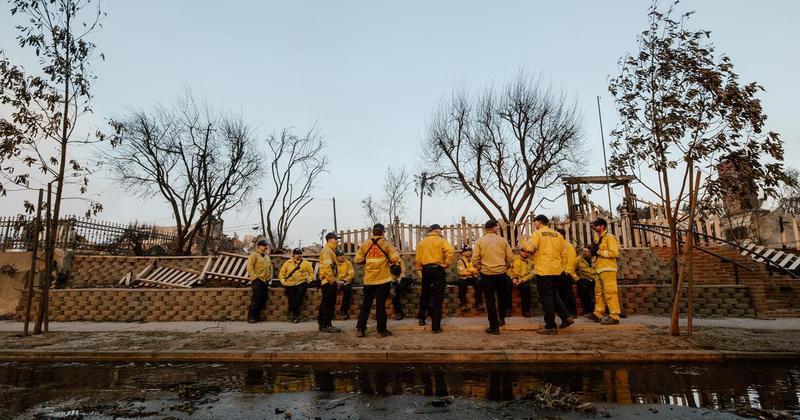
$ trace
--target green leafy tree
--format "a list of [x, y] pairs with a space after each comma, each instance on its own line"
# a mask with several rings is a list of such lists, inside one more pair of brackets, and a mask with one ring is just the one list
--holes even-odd
[[[92, 0], [11, 0], [11, 14], [25, 17], [25, 23], [15, 27], [21, 34], [16, 38], [23, 49], [33, 50], [41, 67], [38, 71], [31, 71], [13, 63], [0, 50], [0, 104], [10, 110], [9, 114], [0, 118], [0, 195], [6, 195], [9, 187], [35, 188], [54, 182], [53, 224], [58, 222], [66, 184], [76, 184], [82, 194], [87, 190], [89, 169], [70, 154], [73, 145], [103, 140], [103, 135], [98, 133], [99, 138], [89, 138], [75, 133], [80, 118], [91, 111], [91, 84], [95, 78], [91, 70], [92, 60], [104, 57], [96, 52], [96, 45], [88, 39], [101, 26], [100, 21], [105, 15]], [[101, 205], [95, 202], [90, 205], [89, 213], [100, 211]], [[33, 206], [26, 202], [29, 212]]]
[[[665, 206], [671, 236], [673, 286], [677, 288], [679, 275], [677, 229], [681, 224], [692, 226], [689, 216], [678, 211], [691, 200], [690, 193], [696, 167], [701, 173], [702, 183], [695, 193], [699, 209], [707, 211], [720, 210], [728, 196], [756, 191], [763, 197], [774, 197], [780, 184], [788, 180], [782, 166], [784, 144], [777, 133], [764, 131], [767, 117], [757, 96], [764, 89], [757, 83], [741, 83], [728, 56], [716, 53], [708, 30], [687, 30], [686, 23], [694, 12], [686, 12], [676, 17], [676, 2], [662, 12], [657, 1], [649, 7], [649, 27], [637, 36], [638, 52], [624, 56], [620, 61], [620, 74], [610, 80], [609, 90], [614, 97], [620, 120], [619, 126], [613, 131], [611, 168], [614, 172], [636, 176]], [[651, 187], [641, 175], [641, 168], [648, 168], [656, 173], [659, 185]], [[720, 170], [731, 167], [731, 161], [742, 171]], [[676, 178], [681, 179], [680, 185], [671, 182]]]

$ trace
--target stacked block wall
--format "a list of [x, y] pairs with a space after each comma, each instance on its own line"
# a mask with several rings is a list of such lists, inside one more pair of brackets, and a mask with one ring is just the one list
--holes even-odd
[[[114, 322], [157, 321], [241, 321], [246, 319], [246, 310], [250, 297], [250, 290], [245, 288], [151, 289], [127, 289], [96, 288], [92, 289], [64, 289], [51, 291], [50, 319], [54, 321], [110, 321]], [[755, 315], [747, 286], [697, 286], [695, 290], [695, 314], [700, 317], [751, 317]], [[671, 291], [668, 285], [623, 285], [619, 287], [621, 304], [625, 313], [662, 315], [670, 313]], [[446, 317], [465, 316], [485, 316], [485, 312], [476, 312], [473, 307], [474, 298], [472, 287], [468, 292], [469, 309], [464, 313], [460, 310], [456, 286], [448, 286], [442, 311]], [[262, 315], [263, 319], [273, 321], [287, 321], [287, 302], [284, 292], [279, 288], [272, 288], [269, 293], [268, 305]], [[316, 318], [321, 293], [315, 289], [309, 289], [300, 314], [306, 321]], [[417, 312], [419, 289], [415, 287], [407, 291], [402, 298], [405, 316], [413, 318]], [[356, 318], [362, 295], [360, 287], [354, 287], [349, 317]], [[520, 316], [519, 296], [515, 289], [513, 296], [513, 316]], [[534, 288], [533, 299], [534, 314], [541, 314], [537, 296]], [[387, 301], [387, 310], [390, 317], [394, 314], [391, 302]], [[24, 306], [19, 305], [17, 315], [21, 315]], [[341, 300], [341, 292], [336, 298]]]

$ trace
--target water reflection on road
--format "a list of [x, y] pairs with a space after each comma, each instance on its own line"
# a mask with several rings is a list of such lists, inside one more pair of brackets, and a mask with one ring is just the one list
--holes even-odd
[[548, 383], [579, 394], [587, 401], [643, 404], [648, 403], [679, 405], [702, 408], [727, 409], [744, 405], [757, 408], [791, 410], [800, 410], [800, 365], [779, 363], [683, 365], [657, 364], [598, 365], [359, 365], [306, 365], [180, 364], [34, 364], [0, 363], [0, 397], [14, 413], [48, 401], [82, 398], [87, 395], [102, 393], [129, 397], [155, 392], [170, 392], [186, 384], [216, 390], [246, 394], [307, 392], [332, 393], [356, 393], [375, 396], [396, 395], [454, 396], [484, 400], [502, 401], [515, 399]]

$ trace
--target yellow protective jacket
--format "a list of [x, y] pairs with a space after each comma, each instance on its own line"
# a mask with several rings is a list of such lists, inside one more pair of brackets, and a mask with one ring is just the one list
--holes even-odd
[[561, 274], [566, 263], [567, 255], [567, 249], [564, 244], [565, 240], [559, 233], [551, 229], [547, 226], [543, 226], [534, 232], [530, 239], [522, 242], [522, 247], [525, 251], [533, 253], [536, 274], [542, 276], [552, 276]]
[[474, 243], [472, 262], [475, 268], [479, 273], [487, 275], [494, 275], [505, 274], [512, 264], [514, 256], [510, 246], [507, 241], [495, 233], [491, 232], [487, 232]]
[[[393, 245], [386, 239], [382, 236], [373, 236], [371, 240], [364, 242], [357, 251], [354, 260], [355, 264], [365, 264], [364, 277], [363, 285], [380, 285], [394, 280], [389, 267], [390, 263], [398, 263], [401, 261], [399, 253]], [[378, 245], [389, 255], [388, 259], [378, 247]], [[377, 245], [373, 245], [372, 239], [377, 240]]]
[[338, 263], [337, 261], [337, 270], [338, 276], [337, 280], [342, 282], [349, 283], [354, 279], [355, 275], [355, 271], [353, 265], [347, 260], [342, 261], [344, 262]]
[[565, 240], [564, 242], [566, 249], [566, 259], [565, 264], [563, 268], [563, 272], [569, 275], [573, 280], [577, 281], [579, 278], [575, 271], [575, 266], [577, 258], [577, 254], [574, 245], [569, 242]]
[[[309, 261], [302, 259], [299, 263], [295, 263], [293, 259], [288, 259], [282, 266], [279, 273], [279, 280], [283, 286], [296, 286], [309, 281], [314, 277], [314, 271], [312, 265]], [[299, 264], [299, 267], [296, 271], [295, 269]]]
[[435, 233], [430, 233], [423, 239], [417, 245], [415, 262], [417, 270], [421, 270], [423, 266], [431, 264], [443, 265], [448, 268], [452, 262], [454, 254], [454, 247], [445, 239], [441, 236]]
[[618, 268], [617, 265], [617, 259], [619, 255], [619, 244], [617, 238], [612, 234], [606, 231], [599, 238], [595, 238], [596, 243], [599, 243], [597, 255], [594, 259], [593, 265], [597, 273], [608, 272], [616, 272]]
[[512, 266], [507, 273], [512, 280], [517, 279], [519, 283], [523, 283], [533, 279], [535, 272], [534, 260], [532, 258], [524, 259], [519, 256], [515, 256]]
[[579, 279], [584, 279], [594, 281], [597, 279], [597, 273], [593, 266], [586, 259], [582, 257], [576, 258], [575, 271]]
[[246, 270], [250, 281], [259, 280], [267, 282], [272, 278], [272, 274], [273, 267], [269, 255], [265, 254], [261, 255], [258, 251], [254, 251], [248, 256]]
[[471, 261], [462, 256], [457, 263], [457, 268], [459, 280], [460, 279], [474, 278], [478, 276], [478, 271], [474, 266]]
[[338, 269], [336, 262], [335, 245], [326, 244], [323, 248], [320, 254], [320, 257], [317, 276], [321, 285], [332, 284], [337, 280], [337, 273]]

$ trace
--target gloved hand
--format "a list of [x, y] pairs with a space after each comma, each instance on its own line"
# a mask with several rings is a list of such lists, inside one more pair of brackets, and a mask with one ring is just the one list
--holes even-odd
[[591, 256], [596, 256], [598, 255], [599, 247], [599, 243], [593, 243], [591, 247]]

